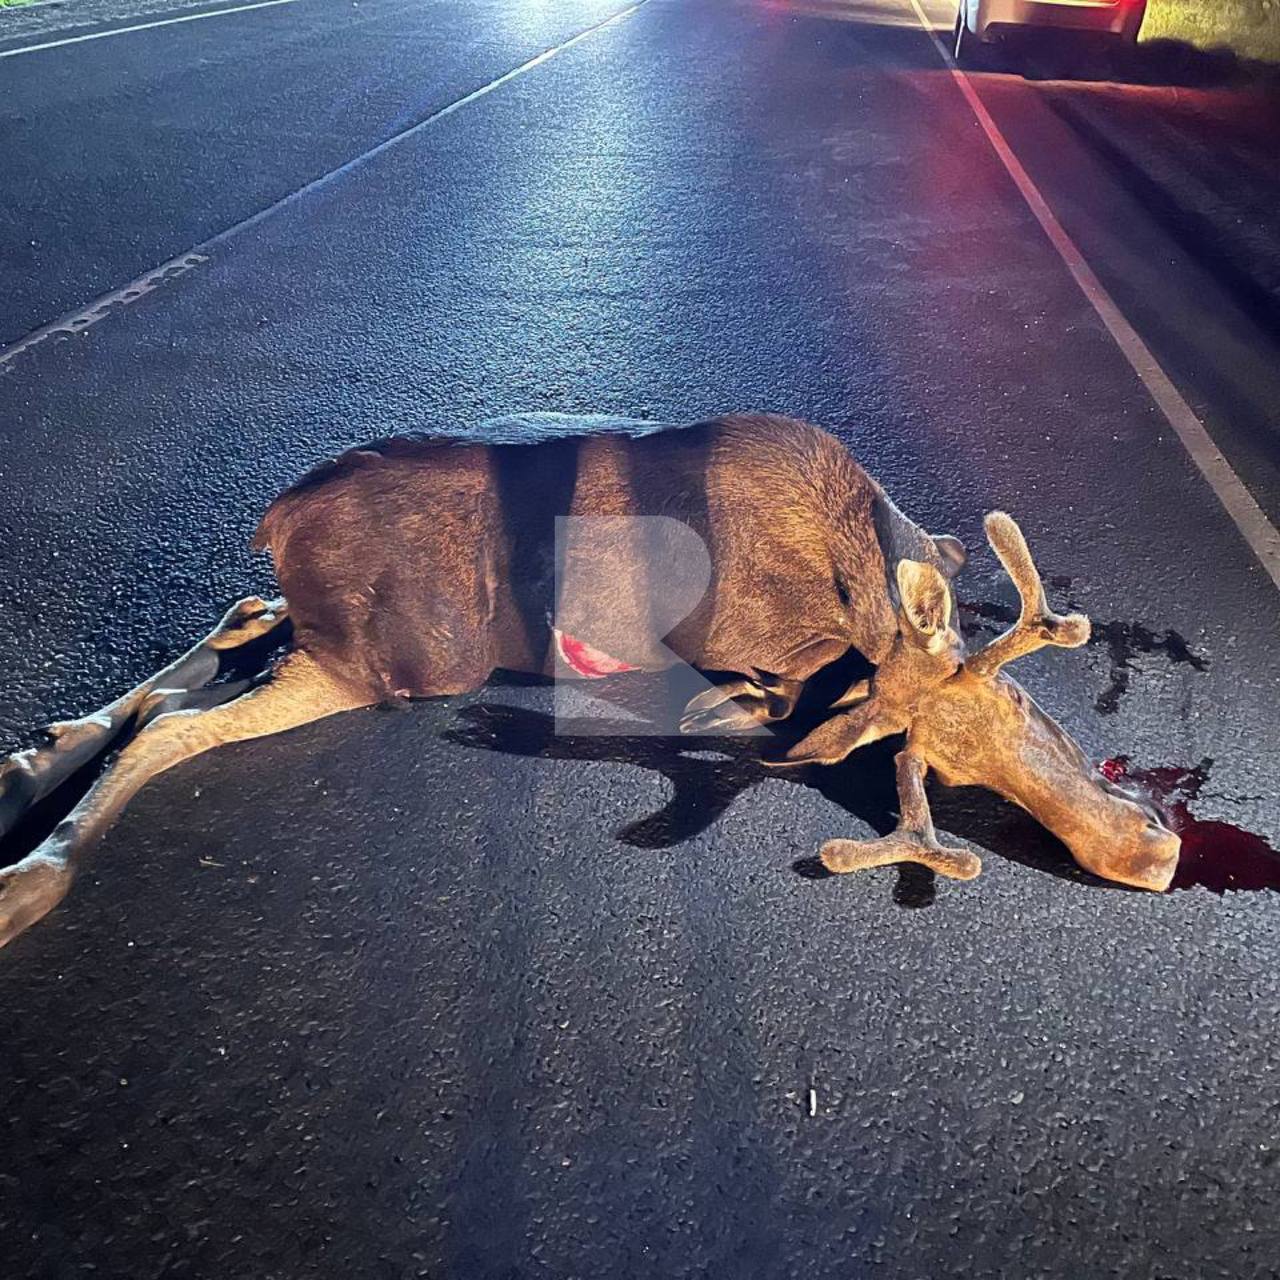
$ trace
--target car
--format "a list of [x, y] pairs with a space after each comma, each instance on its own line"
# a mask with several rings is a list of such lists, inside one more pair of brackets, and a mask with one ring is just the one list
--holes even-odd
[[953, 54], [959, 65], [980, 65], [986, 49], [1018, 29], [1045, 29], [1105, 35], [1120, 43], [1135, 44], [1145, 13], [1147, 0], [959, 0], [954, 36]]

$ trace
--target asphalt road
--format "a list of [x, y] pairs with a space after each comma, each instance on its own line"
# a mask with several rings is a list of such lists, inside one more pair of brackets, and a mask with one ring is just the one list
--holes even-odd
[[[134, 802], [64, 906], [0, 955], [0, 1254], [11, 1277], [430, 1277], [1273, 1276], [1280, 1250], [1276, 1053], [1280, 904], [1276, 891], [1142, 895], [1086, 881], [1031, 823], [984, 795], [934, 792], [938, 827], [986, 852], [983, 877], [964, 886], [888, 870], [820, 881], [797, 873], [824, 838], [892, 825], [888, 753], [794, 779], [766, 775], [745, 743], [555, 736], [549, 689], [503, 686], [399, 713], [360, 712], [200, 759], [156, 781]], [[1140, 768], [1205, 766], [1193, 811], [1280, 844], [1280, 600], [1032, 217], [908, 6], [654, 0], [238, 230], [236, 225], [625, 5], [300, 1], [0, 59], [5, 198], [0, 208], [0, 342], [10, 342], [225, 231], [195, 268], [70, 337], [25, 348], [0, 372], [0, 731], [17, 746], [39, 722], [99, 705], [187, 645], [234, 598], [272, 583], [247, 540], [270, 496], [326, 452], [398, 428], [446, 429], [516, 410], [601, 411], [679, 421], [742, 406], [786, 411], [836, 428], [911, 516], [979, 547], [982, 512], [1004, 506], [1022, 521], [1056, 597], [1092, 614], [1100, 642], [1023, 661], [1019, 676], [1097, 758], [1125, 754]], [[1267, 511], [1275, 511], [1274, 334], [1216, 258], [1200, 259], [1066, 115], [1086, 93], [1163, 127], [1182, 92], [979, 76], [980, 92], [1037, 183]], [[992, 557], [976, 553], [959, 591], [975, 623], [1013, 598]], [[1211, 101], [1232, 128], [1235, 90], [1205, 90]]]

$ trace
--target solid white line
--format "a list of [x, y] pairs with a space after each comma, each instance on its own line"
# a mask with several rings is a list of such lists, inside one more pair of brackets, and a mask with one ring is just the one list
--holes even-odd
[[296, 0], [256, 0], [255, 3], [179, 16], [35, 44], [7, 50], [0, 50], [0, 59], [96, 40], [112, 37], [134, 32], [210, 18], [296, 2]]
[[56, 334], [79, 333], [170, 280], [207, 262], [212, 250], [229, 239], [350, 172], [432, 124], [488, 94], [603, 29], [626, 18], [645, 5], [649, 0], [635, 0], [635, 3], [537, 55], [477, 89], [435, 111], [418, 122], [237, 223], [130, 282], [28, 334], [7, 347], [0, 348], [0, 370], [25, 351]]
[[1277, 588], [1280, 588], [1280, 535], [1135, 329], [1131, 326], [1057, 218], [1011, 148], [968, 77], [956, 64], [951, 52], [938, 37], [918, 0], [909, 0], [921, 25], [925, 29], [973, 112], [986, 137], [1067, 268], [1226, 511]]

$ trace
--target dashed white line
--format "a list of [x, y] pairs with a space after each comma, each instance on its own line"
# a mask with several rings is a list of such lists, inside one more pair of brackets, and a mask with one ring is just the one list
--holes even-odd
[[[442, 107], [415, 124], [389, 138], [156, 268], [0, 349], [0, 370], [28, 349], [55, 335], [79, 333], [172, 279], [208, 262], [211, 252], [227, 240], [352, 171], [406, 139], [495, 90], [605, 28], [625, 19], [649, 2], [638, 1], [535, 56], [488, 83]], [[286, 0], [269, 0], [279, 4]]]
[[951, 52], [938, 37], [918, 0], [909, 0], [919, 22], [928, 35], [967, 102], [992, 147], [1053, 246], [1225, 510], [1275, 585], [1280, 589], [1280, 535], [1167, 374], [1109, 294], [1018, 159], [968, 77], [956, 64]]
[[184, 15], [74, 36], [0, 51], [0, 59], [91, 41], [109, 38], [134, 32], [270, 7], [293, 3], [297, 0], [255, 0], [254, 3]]
[[0, 350], [0, 369], [30, 348], [57, 334], [77, 334], [104, 319], [119, 307], [126, 306], [171, 280], [208, 261], [207, 256], [193, 251], [172, 259], [128, 284], [98, 298], [84, 307], [35, 330], [11, 345]]

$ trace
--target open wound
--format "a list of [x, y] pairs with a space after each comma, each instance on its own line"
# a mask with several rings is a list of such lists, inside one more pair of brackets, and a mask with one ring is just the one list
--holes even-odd
[[557, 650], [561, 660], [577, 674], [586, 678], [601, 678], [638, 669], [634, 666], [613, 657], [577, 638], [553, 628]]

